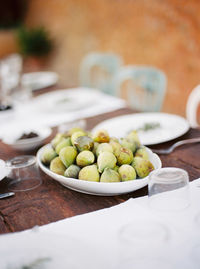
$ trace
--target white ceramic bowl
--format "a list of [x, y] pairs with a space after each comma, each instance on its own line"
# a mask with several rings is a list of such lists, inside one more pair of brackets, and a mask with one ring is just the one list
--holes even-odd
[[[131, 181], [111, 183], [97, 182], [95, 182], [80, 180], [72, 178], [68, 178], [64, 176], [59, 175], [53, 172], [41, 162], [41, 159], [42, 153], [45, 147], [50, 147], [50, 144], [43, 146], [38, 152], [37, 155], [37, 161], [40, 167], [43, 171], [45, 173], [60, 183], [64, 186], [70, 189], [80, 192], [95, 195], [108, 196], [112, 196], [131, 192], [139, 189], [147, 185], [149, 177], [148, 176], [144, 178], [140, 179], [131, 180]], [[160, 158], [148, 148], [146, 148], [148, 152], [150, 161], [151, 161], [155, 168], [156, 169], [157, 169], [161, 168], [162, 164]]]
[[[37, 148], [43, 144], [45, 139], [49, 137], [50, 136], [52, 132], [51, 128], [47, 127], [41, 127], [43, 126], [36, 128], [30, 128], [26, 129], [16, 130], [16, 132], [11, 132], [3, 137], [2, 140], [2, 142], [17, 150], [25, 151], [27, 150], [31, 150]], [[24, 133], [31, 133], [29, 132], [33, 132], [38, 134], [38, 136], [36, 137], [24, 139], [16, 140]]]

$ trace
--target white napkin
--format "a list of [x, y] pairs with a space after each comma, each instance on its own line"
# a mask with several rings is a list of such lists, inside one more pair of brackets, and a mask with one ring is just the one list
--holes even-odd
[[[200, 241], [200, 228], [195, 221], [195, 217], [200, 211], [200, 184], [200, 179], [190, 182], [191, 203], [189, 207], [184, 210], [169, 213], [165, 212], [159, 213], [150, 209], [147, 197], [143, 197], [129, 200], [116, 206], [86, 214], [81, 215], [69, 218], [53, 223], [39, 227], [35, 229], [35, 234], [40, 235], [56, 235], [61, 237], [68, 242], [73, 242], [71, 249], [70, 255], [74, 264], [74, 268], [92, 268], [122, 268], [128, 258], [134, 257], [135, 268], [145, 269], [148, 263], [148, 268], [152, 268], [159, 263], [163, 264], [162, 268], [188, 268], [197, 268], [198, 263], [195, 259], [194, 248]], [[152, 240], [147, 233], [144, 237], [141, 233], [142, 240], [133, 233], [132, 236], [136, 236], [135, 244], [126, 243], [120, 239], [120, 232], [129, 222], [140, 233], [140, 228], [146, 224], [147, 230], [152, 228], [152, 233], [155, 232], [154, 236], [155, 240]], [[0, 254], [3, 244], [5, 247], [8, 238], [19, 240], [34, 232], [29, 230], [19, 233], [8, 235], [0, 236]], [[60, 248], [65, 250], [66, 246], [60, 239]], [[9, 254], [12, 252], [12, 245], [8, 245], [11, 247]], [[67, 268], [63, 265], [61, 269]], [[138, 265], [142, 260], [143, 264]]]

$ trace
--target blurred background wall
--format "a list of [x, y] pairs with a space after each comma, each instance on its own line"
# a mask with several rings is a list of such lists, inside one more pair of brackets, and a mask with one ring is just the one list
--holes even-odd
[[[123, 58], [125, 64], [143, 64], [152, 65], [162, 69], [166, 74], [168, 78], [168, 83], [167, 92], [162, 111], [179, 114], [185, 116], [185, 107], [188, 96], [193, 87], [200, 83], [200, 20], [199, 16], [200, 12], [200, 1], [196, 0], [185, 1], [175, 0], [167, 0], [163, 1], [157, 0], [29, 0], [27, 9], [25, 15], [25, 21], [26, 25], [31, 26], [43, 25], [49, 32], [54, 42], [54, 49], [43, 68], [47, 70], [57, 71], [60, 76], [60, 84], [64, 86], [78, 86], [78, 79], [79, 65], [84, 55], [91, 51], [105, 51], [119, 53]], [[16, 51], [17, 47], [11, 30], [0, 30], [0, 56]]]

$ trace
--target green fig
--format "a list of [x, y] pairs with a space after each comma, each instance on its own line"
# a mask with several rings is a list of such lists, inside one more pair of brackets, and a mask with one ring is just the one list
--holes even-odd
[[152, 163], [148, 160], [146, 160], [140, 157], [135, 157], [132, 163], [132, 165], [136, 171], [137, 175], [141, 178], [143, 178], [149, 175], [150, 172], [154, 170], [154, 167]]
[[96, 151], [98, 147], [99, 143], [98, 142], [94, 142], [94, 146], [92, 151], [94, 154], [95, 155], [96, 155]]
[[55, 151], [52, 147], [48, 147], [44, 148], [44, 149], [42, 153], [41, 160], [43, 164], [47, 165], [51, 164], [50, 163], [57, 155]]
[[140, 138], [139, 140], [138, 132], [135, 130], [134, 130], [130, 132], [125, 138], [129, 140], [130, 141], [131, 141], [135, 142], [136, 146], [136, 148], [139, 148], [141, 145]]
[[111, 142], [109, 143], [115, 142], [119, 143], [119, 139], [115, 137], [111, 137], [109, 142]]
[[116, 165], [113, 169], [114, 170], [117, 172], [118, 172], [119, 168], [120, 167]]
[[81, 136], [77, 138], [76, 138], [74, 142], [74, 144], [78, 150], [80, 152], [84, 150], [92, 150], [94, 145], [94, 142], [90, 137], [86, 136]]
[[117, 160], [113, 153], [105, 151], [105, 152], [100, 153], [100, 154], [97, 159], [97, 163], [99, 172], [102, 173], [105, 168], [114, 168], [116, 165]]
[[76, 162], [78, 166], [82, 167], [93, 164], [95, 160], [95, 156], [94, 155], [91, 151], [85, 150], [81, 152], [77, 155], [76, 160]]
[[61, 160], [66, 167], [68, 167], [75, 162], [77, 154], [78, 154], [76, 149], [72, 146], [67, 146], [63, 148], [60, 151], [59, 156]]
[[133, 141], [131, 141], [125, 138], [122, 138], [120, 142], [121, 142], [122, 147], [130, 149], [133, 153], [135, 152], [136, 148], [136, 143]]
[[80, 132], [78, 131], [84, 132], [84, 130], [82, 128], [78, 127], [75, 127], [71, 128], [69, 131], [68, 129], [67, 135], [71, 137], [75, 132]]
[[68, 138], [64, 138], [61, 140], [62, 141], [58, 143], [55, 149], [56, 153], [59, 155], [60, 150], [65, 147], [67, 146], [71, 146], [71, 141], [70, 137], [66, 137]]
[[121, 166], [120, 165], [118, 172], [120, 174], [122, 182], [123, 181], [127, 181], [136, 179], [136, 172], [134, 168], [131, 165], [125, 164]]
[[55, 137], [51, 140], [51, 144], [54, 149], [55, 149], [58, 144], [64, 139], [65, 139], [65, 137], [63, 133], [57, 133]]
[[133, 154], [131, 150], [127, 148], [121, 147], [119, 153], [117, 157], [117, 161], [118, 165], [129, 164], [133, 161]]
[[50, 170], [55, 173], [60, 175], [64, 175], [64, 173], [66, 169], [65, 165], [63, 163], [60, 159], [61, 158], [57, 157], [53, 159], [50, 164]]
[[100, 178], [100, 182], [107, 182], [105, 183], [114, 182], [120, 182], [120, 177], [119, 173], [114, 170], [109, 168], [105, 168]]
[[82, 136], [85, 136], [87, 134], [83, 131], [77, 131], [79, 132], [74, 132], [71, 137], [71, 142], [74, 147], [75, 140], [79, 137]]
[[100, 144], [99, 144], [96, 150], [96, 156], [98, 157], [101, 152], [107, 151], [113, 153], [113, 149], [111, 145], [108, 143], [102, 143]]
[[93, 140], [96, 142], [101, 143], [108, 143], [110, 139], [108, 132], [105, 130], [99, 130], [95, 132], [93, 136]]
[[72, 178], [76, 178], [77, 180], [78, 176], [78, 175], [80, 171], [81, 170], [79, 166], [73, 164], [71, 165], [65, 170], [64, 175], [66, 177]]
[[112, 146], [112, 147], [114, 155], [117, 157], [119, 154], [121, 147], [120, 143], [117, 142], [113, 140], [112, 141], [111, 140], [109, 144]]
[[147, 151], [145, 147], [141, 147], [138, 149], [137, 150], [135, 154], [136, 157], [140, 157], [144, 159], [149, 160], [149, 156]]
[[91, 165], [87, 166], [84, 167], [80, 170], [78, 178], [81, 180], [91, 181], [98, 182], [99, 182], [100, 175], [99, 174], [96, 164]]

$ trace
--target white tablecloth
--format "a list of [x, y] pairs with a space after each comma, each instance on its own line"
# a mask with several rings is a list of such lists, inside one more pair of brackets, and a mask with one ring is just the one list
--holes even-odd
[[[126, 106], [126, 102], [122, 99], [112, 96], [103, 93], [96, 90], [85, 88], [73, 88], [75, 89], [60, 90], [49, 94], [41, 95], [36, 99], [32, 101], [27, 102], [22, 102], [16, 106], [16, 108], [12, 111], [8, 111], [0, 112], [0, 122], [1, 126], [0, 133], [0, 138], [11, 132], [17, 128], [23, 128], [23, 126], [28, 127], [49, 126], [51, 127], [56, 126], [65, 122], [69, 122], [75, 120], [94, 116], [105, 113], [114, 111], [122, 108]], [[53, 98], [55, 93], [57, 98], [59, 93], [62, 99], [67, 98], [67, 93], [80, 98], [79, 102], [82, 107], [77, 109], [65, 110], [61, 110], [58, 112], [53, 106]], [[84, 106], [84, 100], [87, 104], [87, 106]], [[50, 109], [50, 105], [52, 105], [52, 110]]]
[[[124, 268], [126, 260], [132, 257], [135, 263], [132, 268], [136, 269], [157, 268], [151, 264], [153, 258], [153, 264], [162, 264], [162, 268], [192, 269], [199, 268], [199, 261], [196, 260], [197, 256], [194, 250], [197, 250], [196, 245], [200, 244], [200, 224], [195, 223], [195, 219], [200, 210], [200, 182], [200, 178], [190, 183], [191, 202], [189, 207], [181, 211], [167, 212], [159, 213], [150, 209], [148, 201], [148, 197], [143, 197], [129, 200], [116, 206], [86, 214], [81, 215], [69, 218], [53, 223], [22, 232], [0, 236], [0, 260], [11, 263], [13, 258], [13, 253], [16, 253], [16, 249], [19, 249], [20, 242], [23, 242], [20, 248], [26, 258], [30, 253], [26, 253], [34, 240], [28, 236], [32, 236], [37, 239], [38, 248], [47, 247], [56, 248], [59, 253], [65, 250], [67, 261], [59, 259], [61, 263], [59, 268], [117, 268], [115, 269]], [[136, 240], [134, 245], [125, 244], [120, 238], [119, 232], [128, 222], [138, 228], [139, 223], [148, 225], [154, 224], [164, 228], [167, 236], [163, 240], [156, 242], [150, 240], [143, 241], [142, 243]], [[49, 243], [44, 237], [49, 238]], [[139, 264], [142, 259], [143, 265]], [[68, 262], [72, 265], [67, 267]]]

